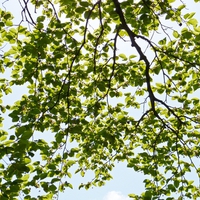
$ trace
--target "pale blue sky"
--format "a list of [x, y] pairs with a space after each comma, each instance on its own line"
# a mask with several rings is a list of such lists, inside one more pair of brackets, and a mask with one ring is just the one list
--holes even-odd
[[[140, 194], [143, 190], [143, 181], [145, 176], [140, 173], [136, 173], [131, 169], [126, 167], [126, 163], [117, 163], [112, 173], [114, 179], [110, 181], [104, 186], [99, 188], [97, 187], [86, 191], [85, 189], [78, 190], [77, 188], [79, 183], [80, 183], [84, 180], [82, 179], [90, 181], [92, 177], [90, 176], [83, 178], [79, 175], [73, 176], [71, 182], [75, 188], [72, 190], [67, 188], [64, 193], [61, 193], [59, 200], [89, 200], [128, 200], [127, 195], [134, 192]], [[11, 11], [16, 18], [17, 23], [21, 18], [20, 8], [17, 0], [8, 0], [4, 5], [7, 9]], [[9, 95], [9, 96], [4, 98], [5, 104], [11, 104], [15, 99], [19, 99], [21, 95], [28, 91], [24, 88], [20, 87], [15, 87], [13, 90], [13, 94]], [[200, 4], [195, 4], [191, 3], [187, 5], [190, 11], [195, 11], [198, 13], [200, 9]], [[128, 43], [126, 45], [122, 45], [121, 51], [126, 54], [130, 54], [133, 50]], [[7, 128], [11, 126], [11, 122], [6, 118], [6, 123], [4, 128]], [[200, 19], [200, 15], [198, 15], [198, 19]], [[1, 9], [2, 7], [1, 3], [0, 5]], [[46, 136], [49, 137], [49, 135]], [[117, 102], [112, 102], [115, 103]]]

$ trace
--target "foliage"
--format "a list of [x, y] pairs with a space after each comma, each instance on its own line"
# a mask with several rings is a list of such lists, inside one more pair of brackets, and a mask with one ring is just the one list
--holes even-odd
[[[186, 2], [175, 0], [121, 0], [102, 0], [96, 1], [66, 0], [41, 0], [19, 2], [22, 8], [18, 13], [19, 22], [15, 25], [13, 15], [9, 11], [5, 1], [0, 12], [1, 77], [1, 103], [0, 108], [2, 113], [1, 126], [5, 123], [4, 118], [13, 120], [10, 129], [2, 128], [0, 132], [0, 172], [1, 176], [0, 183], [1, 199], [16, 199], [20, 197], [24, 199], [48, 199], [59, 198], [59, 192], [63, 192], [68, 187], [73, 187], [69, 179], [74, 176], [71, 169], [83, 176], [89, 171], [94, 171], [94, 178], [89, 182], [80, 184], [79, 188], [104, 185], [106, 181], [112, 178], [110, 174], [116, 162], [126, 161], [128, 167], [149, 176], [144, 180], [145, 188], [144, 193], [138, 195], [136, 190], [129, 196], [135, 199], [173, 199], [174, 195], [181, 199], [197, 199], [200, 195], [199, 184], [194, 180], [190, 180], [189, 175], [193, 172], [199, 181], [200, 169], [196, 162], [200, 152], [200, 102], [199, 98], [200, 78], [200, 45], [200, 27], [193, 13], [188, 13]], [[22, 90], [27, 87], [27, 91], [10, 106], [4, 100], [6, 95], [11, 95], [13, 90]], [[193, 0], [198, 4], [198, 0]], [[52, 135], [53, 139], [49, 141]]]

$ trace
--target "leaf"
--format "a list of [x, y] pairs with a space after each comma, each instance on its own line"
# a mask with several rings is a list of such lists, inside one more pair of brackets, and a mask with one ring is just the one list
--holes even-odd
[[190, 19], [197, 13], [193, 12], [191, 13], [187, 13], [184, 15], [184, 19]]
[[37, 24], [37, 29], [43, 29], [44, 28], [44, 24], [40, 22], [38, 23]]
[[69, 160], [69, 162], [68, 160], [66, 164], [70, 167], [76, 163], [77, 162], [73, 160]]
[[46, 17], [44, 15], [42, 16], [38, 16], [37, 19], [38, 24], [39, 22], [43, 22], [44, 21]]
[[3, 141], [7, 139], [7, 136], [5, 135], [0, 137], [0, 141]]
[[194, 27], [194, 29], [196, 32], [200, 32], [200, 26], [196, 27]]
[[[199, 198], [199, 186], [193, 177], [199, 173], [197, 160], [200, 154], [199, 144], [200, 140], [199, 69], [200, 39], [198, 18], [194, 18], [195, 12], [187, 13], [187, 7], [197, 6], [193, 0], [177, 4], [175, 0], [161, 1], [106, 1], [56, 0], [51, 2], [50, 1], [27, 1], [11, 13], [6, 10], [12, 10], [6, 2], [0, 10], [0, 70], [1, 74], [0, 83], [0, 156], [1, 190], [0, 199], [17, 199], [21, 197], [28, 200], [45, 199], [53, 199], [59, 196], [60, 192], [66, 193], [66, 188], [73, 188], [74, 178], [80, 177], [80, 188], [90, 189], [94, 186], [102, 186], [110, 180], [113, 168], [120, 162], [128, 163], [120, 172], [126, 173], [126, 169], [130, 168], [141, 175], [141, 180], [144, 184], [140, 195], [134, 186], [129, 196], [133, 199], [173, 199], [174, 196], [195, 199]], [[85, 183], [86, 173], [94, 176]], [[178, 25], [182, 28], [171, 29]], [[16, 21], [20, 16], [22, 21]], [[75, 171], [76, 175], [72, 176]]]
[[73, 188], [72, 184], [71, 184], [67, 182], [65, 182], [65, 186], [69, 187], [69, 188], [73, 189]]
[[136, 198], [136, 195], [134, 194], [129, 194], [128, 196], [131, 198]]
[[77, 7], [75, 11], [78, 13], [82, 13], [87, 9], [84, 7], [78, 7], [78, 9]]
[[174, 185], [177, 189], [179, 186], [180, 182], [177, 180], [174, 181]]
[[80, 1], [80, 5], [84, 7], [88, 7], [90, 5], [89, 2], [85, 1]]
[[127, 58], [125, 54], [119, 54], [118, 56], [124, 60], [127, 60]]
[[85, 11], [84, 14], [84, 18], [87, 19], [88, 19], [89, 15], [90, 17], [91, 12], [89, 11]]
[[10, 49], [10, 50], [4, 53], [5, 58], [6, 57], [16, 53], [16, 50], [12, 49]]
[[58, 189], [57, 188], [56, 186], [52, 184], [53, 185], [50, 185], [48, 189], [53, 192], [54, 192]]
[[80, 173], [83, 178], [85, 175], [85, 173], [82, 169]]
[[165, 38], [159, 41], [158, 44], [163, 45], [167, 44], [166, 43], [166, 36]]
[[193, 19], [188, 19], [190, 20], [186, 23], [193, 25], [195, 28], [198, 24], [198, 21], [196, 19], [192, 18]]
[[78, 188], [79, 190], [85, 186], [82, 184], [78, 186], [80, 187]]
[[5, 24], [7, 26], [13, 26], [13, 22], [9, 20], [7, 20]]
[[29, 174], [24, 175], [21, 179], [24, 181], [27, 181], [29, 178]]
[[129, 58], [130, 59], [137, 57], [136, 55], [130, 55]]
[[24, 163], [27, 164], [31, 162], [31, 159], [26, 157], [25, 159], [24, 157]]
[[179, 38], [179, 33], [177, 31], [173, 31], [173, 35], [175, 38]]
[[33, 134], [32, 130], [28, 130], [24, 131], [21, 135], [21, 139], [24, 140], [30, 139], [30, 136], [31, 138]]
[[180, 5], [177, 9], [181, 11], [181, 10], [185, 8], [186, 6], [187, 5], [184, 4]]
[[101, 92], [105, 92], [106, 90], [105, 83], [103, 82], [99, 82], [97, 86], [98, 88]]

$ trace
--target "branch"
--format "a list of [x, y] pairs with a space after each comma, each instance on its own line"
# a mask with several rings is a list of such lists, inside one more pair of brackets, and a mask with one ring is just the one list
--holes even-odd
[[150, 40], [141, 35], [137, 35], [131, 31], [127, 24], [122, 11], [120, 4], [118, 0], [113, 0], [114, 3], [116, 8], [116, 12], [118, 13], [120, 20], [122, 24], [121, 25], [125, 30], [128, 34], [130, 38], [132, 43], [132, 47], [135, 47], [137, 51], [140, 56], [140, 60], [144, 61], [144, 62], [146, 66], [145, 76], [146, 76], [147, 91], [148, 91], [151, 104], [151, 109], [156, 117], [162, 121], [167, 127], [174, 131], [171, 127], [168, 126], [158, 114], [155, 108], [155, 103], [156, 101], [161, 103], [163, 105], [177, 118], [181, 125], [183, 123], [178, 115], [165, 103], [161, 100], [155, 97], [151, 87], [151, 83], [150, 70], [150, 62], [142, 51], [140, 47], [135, 40], [135, 38], [140, 38], [144, 40], [149, 43], [149, 44], [153, 49], [156, 55], [156, 56], [158, 60], [157, 51], [157, 50]]
[[[149, 73], [150, 67], [150, 63], [147, 58], [142, 51], [139, 45], [136, 43], [135, 38], [138, 37], [136, 34], [131, 31], [126, 22], [121, 8], [118, 0], [113, 0], [114, 4], [115, 4], [116, 12], [118, 13], [120, 20], [122, 24], [122, 28], [125, 29], [129, 36], [132, 43], [132, 47], [135, 47], [137, 51], [140, 56], [140, 60], [143, 60], [146, 66], [146, 73], [145, 71], [146, 78], [147, 88], [149, 95], [149, 96], [151, 103], [152, 111], [154, 112], [155, 116], [159, 117], [155, 109], [155, 97], [152, 90], [150, 81], [151, 79]], [[151, 42], [150, 45], [152, 46]], [[148, 42], [150, 42], [149, 39]], [[142, 36], [141, 38], [143, 38]]]

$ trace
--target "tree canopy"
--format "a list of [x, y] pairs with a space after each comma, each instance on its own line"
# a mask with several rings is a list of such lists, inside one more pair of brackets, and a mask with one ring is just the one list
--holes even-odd
[[[68, 0], [23, 0], [18, 2], [21, 7], [18, 11], [18, 17], [11, 13], [7, 5], [8, 0], [2, 4], [0, 11], [0, 69], [1, 73], [0, 84], [1, 109], [0, 150], [0, 199], [24, 199], [28, 200], [45, 199], [59, 199], [59, 193], [64, 191], [67, 187], [74, 188], [70, 181], [73, 177], [73, 170], [83, 176], [89, 172], [93, 171], [93, 179], [85, 183], [80, 183], [79, 189], [103, 185], [112, 178], [110, 173], [117, 162], [127, 162], [127, 166], [135, 171], [147, 175], [144, 181], [145, 191], [140, 195], [134, 189], [130, 197], [134, 199], [174, 199], [174, 195], [180, 199], [197, 199], [200, 195], [200, 169], [198, 162], [200, 151], [200, 55], [200, 28], [194, 12], [188, 10], [186, 6], [192, 2], [199, 6], [199, 0], [190, 1], [174, 0]], [[14, 90], [25, 90], [24, 94], [12, 104], [7, 104], [4, 97], [11, 95]], [[4, 126], [7, 119], [12, 121], [8, 130]]]

